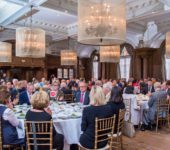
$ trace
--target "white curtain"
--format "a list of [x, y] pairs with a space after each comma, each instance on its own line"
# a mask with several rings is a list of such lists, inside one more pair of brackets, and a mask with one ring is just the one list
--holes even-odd
[[169, 80], [170, 80], [170, 59], [165, 58], [167, 59], [165, 59], [166, 65], [166, 79]]
[[121, 57], [120, 60], [120, 68], [121, 78], [125, 78], [127, 82], [128, 78], [129, 80], [130, 71], [130, 67], [131, 57], [130, 56], [128, 57]]
[[97, 62], [93, 62], [93, 78], [98, 79], [98, 67], [99, 63]]

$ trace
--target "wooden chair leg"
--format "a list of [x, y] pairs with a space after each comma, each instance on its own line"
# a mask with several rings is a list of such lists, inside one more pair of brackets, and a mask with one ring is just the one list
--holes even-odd
[[120, 144], [121, 150], [123, 150], [123, 139], [121, 135], [120, 140]]
[[158, 124], [159, 122], [157, 117], [156, 126], [156, 134], [158, 130]]

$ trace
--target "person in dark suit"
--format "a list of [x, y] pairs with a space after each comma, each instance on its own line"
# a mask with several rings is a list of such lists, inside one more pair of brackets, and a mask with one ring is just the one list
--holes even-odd
[[[80, 137], [80, 144], [84, 147], [88, 149], [94, 149], [95, 133], [95, 118], [107, 118], [112, 116], [112, 112], [109, 106], [107, 105], [105, 105], [105, 96], [103, 92], [101, 87], [97, 86], [93, 86], [90, 93], [90, 102], [91, 106], [84, 108], [83, 112], [81, 128], [83, 132], [83, 133]], [[99, 143], [97, 148], [102, 148], [106, 146], [107, 142], [108, 141], [104, 141]]]
[[25, 103], [28, 105], [30, 105], [30, 99], [34, 91], [34, 87], [30, 82], [27, 86], [27, 89], [23, 91], [19, 94], [19, 104], [21, 105]]
[[65, 82], [62, 82], [60, 85], [61, 90], [60, 88], [60, 90], [65, 94], [72, 94], [72, 90], [68, 88]]
[[142, 92], [140, 93], [145, 94], [156, 92], [155, 91], [154, 87], [152, 81], [153, 80], [148, 80], [147, 84], [145, 84], [145, 85]]
[[76, 102], [79, 102], [85, 104], [83, 105], [88, 105], [90, 101], [89, 96], [89, 91], [87, 91], [87, 85], [84, 81], [80, 81], [82, 82], [79, 82], [79, 87], [81, 89], [77, 92], [76, 97]]
[[115, 134], [117, 130], [118, 120], [119, 110], [121, 109], [125, 109], [125, 104], [123, 103], [123, 99], [122, 95], [121, 88], [120, 88], [116, 86], [114, 87], [113, 87], [111, 91], [111, 95], [108, 103], [106, 104], [111, 108], [113, 115], [116, 115], [115, 128], [114, 132], [115, 130]]
[[127, 87], [123, 90], [125, 90], [124, 93], [129, 94], [134, 94], [134, 88], [132, 84], [132, 81], [129, 81]]

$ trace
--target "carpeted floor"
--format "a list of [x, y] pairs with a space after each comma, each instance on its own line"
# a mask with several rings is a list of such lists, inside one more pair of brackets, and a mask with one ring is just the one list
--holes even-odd
[[147, 131], [141, 132], [143, 131], [138, 131], [136, 132], [136, 136], [133, 138], [123, 137], [123, 146], [124, 150], [170, 150], [170, 129], [165, 128], [160, 130], [159, 130], [157, 134], [155, 131]]

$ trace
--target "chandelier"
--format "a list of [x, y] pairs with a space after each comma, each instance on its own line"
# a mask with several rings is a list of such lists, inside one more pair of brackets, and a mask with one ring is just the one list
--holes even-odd
[[0, 62], [12, 62], [12, 44], [5, 42], [0, 42]]
[[[68, 43], [67, 47], [68, 45], [68, 50], [61, 50], [60, 55], [61, 53], [61, 65], [66, 66], [72, 66], [77, 65], [77, 52], [74, 50], [71, 50], [69, 49], [71, 44], [70, 41], [71, 43], [71, 39], [72, 38], [68, 37]], [[73, 41], [72, 42], [73, 46], [74, 44], [74, 49], [75, 49], [75, 45]]]
[[65, 65], [66, 66], [67, 65], [72, 66], [77, 65], [77, 55], [76, 51], [72, 50], [62, 50], [61, 53], [61, 65]]
[[100, 49], [100, 62], [106, 62], [119, 63], [120, 59], [120, 46], [101, 46]]
[[167, 32], [166, 35], [166, 49], [165, 54], [166, 58], [170, 58], [170, 32]]
[[80, 43], [94, 45], [119, 45], [125, 41], [126, 33], [126, 4], [125, 0], [78, 0], [78, 40]]
[[31, 27], [25, 27], [17, 28], [16, 31], [16, 56], [20, 57], [24, 57], [39, 58], [45, 57], [45, 31], [39, 28], [32, 28], [32, 7], [34, 6], [31, 6]]

